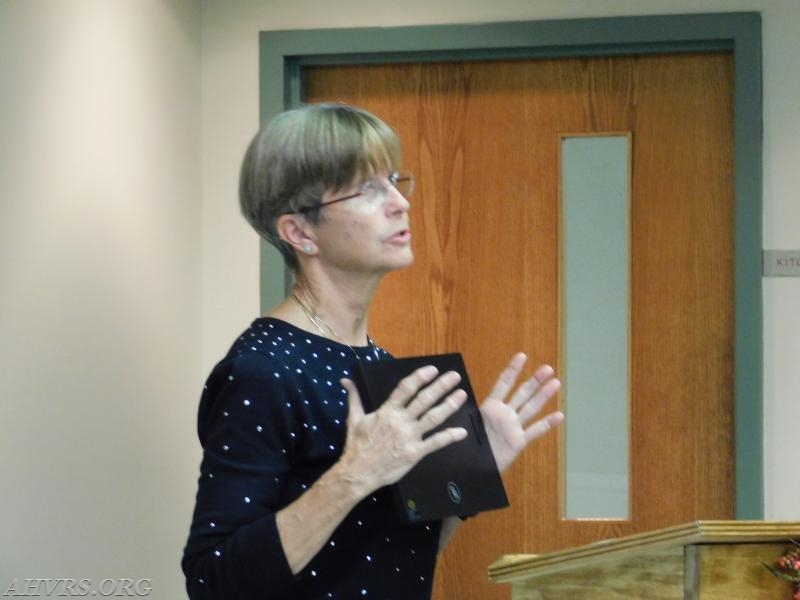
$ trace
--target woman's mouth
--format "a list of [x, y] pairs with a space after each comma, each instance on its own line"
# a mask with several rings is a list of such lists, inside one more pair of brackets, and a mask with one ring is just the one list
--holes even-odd
[[405, 229], [395, 233], [387, 238], [386, 242], [397, 245], [403, 245], [408, 244], [411, 240], [411, 234], [410, 229]]

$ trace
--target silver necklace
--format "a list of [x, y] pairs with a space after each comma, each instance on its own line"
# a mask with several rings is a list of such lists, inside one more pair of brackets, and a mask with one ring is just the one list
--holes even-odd
[[[329, 337], [332, 335], [338, 341], [349, 348], [359, 362], [361, 359], [353, 347], [349, 344], [337, 333], [335, 329], [307, 306], [298, 296], [296, 292], [292, 292], [292, 297], [312, 324], [316, 327], [323, 337]], [[368, 345], [372, 351], [376, 359], [380, 360], [376, 346], [369, 336], [367, 336]]]

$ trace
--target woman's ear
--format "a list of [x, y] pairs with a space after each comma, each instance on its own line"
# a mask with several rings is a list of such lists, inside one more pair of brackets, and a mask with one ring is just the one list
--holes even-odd
[[317, 253], [317, 246], [313, 232], [309, 226], [308, 222], [301, 216], [296, 214], [284, 214], [279, 217], [276, 223], [276, 228], [279, 235], [282, 240], [292, 246], [298, 254], [312, 255]]

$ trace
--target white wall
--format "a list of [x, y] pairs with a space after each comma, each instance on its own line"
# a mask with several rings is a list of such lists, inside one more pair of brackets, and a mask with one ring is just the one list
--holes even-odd
[[[794, 67], [800, 51], [800, 8], [795, 0], [623, 0], [587, 3], [583, 0], [410, 0], [402, 3], [371, 0], [226, 0], [0, 0], [0, 425], [0, 476], [4, 485], [0, 503], [0, 594], [14, 578], [56, 577], [153, 579], [153, 598], [182, 598], [178, 560], [189, 522], [199, 456], [193, 425], [202, 379], [234, 337], [258, 312], [258, 242], [237, 212], [236, 177], [243, 149], [258, 125], [258, 30], [272, 29], [424, 24], [744, 10], [762, 10], [764, 23], [765, 143], [765, 248], [800, 248], [800, 113], [795, 109], [800, 90]], [[795, 366], [800, 355], [800, 279], [765, 281], [765, 345], [766, 493], [768, 519], [800, 519], [800, 479], [793, 461], [800, 418], [800, 370]]]
[[153, 598], [176, 599], [184, 595], [178, 561], [187, 530], [199, 455], [193, 429], [197, 399], [202, 383], [200, 338], [200, 8], [192, 0], [68, 0], [0, 0], [0, 428], [0, 586], [5, 593], [15, 578], [92, 578], [96, 585], [106, 578], [152, 579]]
[[[258, 312], [258, 242], [236, 211], [236, 171], [245, 145], [258, 126], [258, 30], [460, 23], [495, 21], [710, 12], [760, 11], [763, 19], [764, 101], [765, 140], [764, 248], [800, 249], [800, 168], [800, 113], [797, 109], [800, 85], [796, 76], [796, 58], [800, 53], [800, 4], [795, 0], [607, 0], [598, 3], [581, 0], [499, 0], [491, 3], [484, 0], [408, 0], [401, 2], [366, 0], [308, 0], [257, 2], [249, 0], [203, 1], [203, 240], [203, 367], [207, 370], [229, 343], [233, 335]], [[795, 461], [800, 415], [800, 321], [796, 308], [800, 305], [800, 279], [765, 280], [764, 346], [765, 350], [765, 428], [766, 518], [800, 520], [800, 482]]]

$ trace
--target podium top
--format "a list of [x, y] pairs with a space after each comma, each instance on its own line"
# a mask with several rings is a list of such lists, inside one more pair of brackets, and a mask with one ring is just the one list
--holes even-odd
[[800, 522], [754, 521], [720, 521], [702, 520], [650, 532], [606, 540], [567, 550], [539, 555], [508, 555], [500, 558], [489, 566], [489, 580], [498, 583], [506, 583], [522, 577], [537, 577], [613, 560], [623, 560], [632, 556], [640, 556], [664, 551], [673, 548], [677, 549], [696, 544], [718, 544], [766, 542], [779, 542], [800, 538]]

